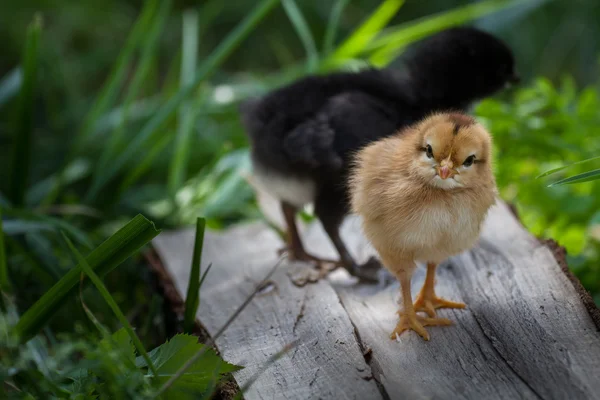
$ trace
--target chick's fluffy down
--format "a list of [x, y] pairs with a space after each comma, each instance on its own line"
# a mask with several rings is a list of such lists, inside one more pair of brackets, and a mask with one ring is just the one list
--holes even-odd
[[[424, 175], [422, 166], [424, 131], [424, 123], [407, 129], [396, 135], [372, 143], [357, 154], [350, 179], [351, 193], [351, 205], [354, 212], [362, 217], [363, 231], [379, 253], [385, 265], [393, 270], [395, 265], [420, 261], [438, 263], [473, 246], [477, 240], [481, 225], [490, 206], [494, 204], [496, 196], [495, 184], [490, 164], [491, 156], [489, 146], [480, 147], [486, 162], [476, 166], [468, 185], [453, 189], [442, 188], [432, 183], [435, 173], [433, 168], [427, 169]], [[473, 140], [491, 140], [478, 124], [473, 133]], [[428, 127], [434, 125], [444, 116], [438, 116], [426, 122]]]

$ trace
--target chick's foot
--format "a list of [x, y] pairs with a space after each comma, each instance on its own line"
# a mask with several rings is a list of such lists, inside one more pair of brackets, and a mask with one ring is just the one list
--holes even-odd
[[462, 309], [466, 307], [465, 303], [455, 302], [438, 297], [435, 293], [435, 276], [437, 265], [438, 264], [429, 262], [427, 265], [427, 272], [424, 284], [416, 299], [414, 306], [415, 311], [423, 311], [427, 313], [429, 317], [436, 317], [436, 309], [443, 308], [457, 308]]
[[356, 264], [352, 263], [350, 267], [346, 267], [349, 273], [354, 276], [358, 278], [361, 282], [370, 283], [378, 283], [380, 280], [380, 272], [382, 269], [382, 265], [378, 259], [374, 257], [370, 257], [365, 263], [359, 266]]
[[418, 333], [423, 339], [428, 341], [430, 337], [424, 326], [445, 326], [452, 325], [452, 323], [449, 319], [443, 318], [431, 318], [418, 316], [414, 313], [405, 313], [402, 311], [398, 311], [400, 319], [390, 336], [393, 341], [406, 330], [412, 330]]
[[303, 248], [297, 248], [285, 246], [277, 250], [278, 257], [287, 252], [289, 255], [289, 260], [294, 261], [299, 261], [319, 263], [335, 264], [339, 264], [339, 261], [331, 260], [316, 256], [306, 252]]
[[315, 283], [324, 278], [332, 271], [338, 267], [339, 265], [335, 263], [331, 263], [315, 261], [311, 261], [304, 265], [300, 266], [290, 266], [291, 268], [287, 273], [293, 284], [299, 287], [303, 287], [308, 283]]
[[304, 251], [304, 249], [294, 249], [290, 250], [286, 247], [277, 251], [280, 256], [284, 253], [289, 251], [289, 255], [288, 259], [293, 262], [296, 261], [306, 264], [300, 266], [296, 265], [288, 271], [288, 275], [294, 285], [301, 287], [306, 285], [308, 283], [315, 283], [327, 276], [328, 273], [336, 269], [341, 265], [339, 261], [324, 259], [310, 254]]
[[467, 306], [464, 303], [456, 302], [444, 299], [436, 296], [434, 292], [422, 292], [417, 296], [414, 306], [415, 311], [422, 311], [426, 313], [430, 317], [436, 317], [436, 309], [443, 308], [454, 308], [463, 309]]

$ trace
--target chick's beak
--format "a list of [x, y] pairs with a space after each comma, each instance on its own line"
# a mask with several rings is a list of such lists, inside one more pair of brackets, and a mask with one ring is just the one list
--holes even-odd
[[449, 166], [441, 166], [443, 167], [438, 167], [438, 174], [440, 177], [440, 178], [445, 180], [446, 179], [450, 176], [450, 168], [447, 167]]
[[446, 179], [454, 175], [454, 171], [452, 170], [453, 164], [449, 159], [447, 159], [443, 160], [440, 164], [437, 169], [438, 174], [440, 178], [445, 180]]

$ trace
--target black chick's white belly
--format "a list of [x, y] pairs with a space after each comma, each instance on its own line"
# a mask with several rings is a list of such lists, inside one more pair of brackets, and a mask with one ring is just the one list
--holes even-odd
[[285, 174], [278, 170], [265, 166], [255, 160], [252, 161], [253, 173], [256, 184], [272, 196], [280, 200], [288, 203], [298, 208], [301, 208], [306, 205], [314, 202], [316, 191], [316, 184], [312, 179], [308, 178]]

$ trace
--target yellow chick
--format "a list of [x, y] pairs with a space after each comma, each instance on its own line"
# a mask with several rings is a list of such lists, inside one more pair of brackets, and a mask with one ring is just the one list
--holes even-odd
[[[489, 209], [495, 202], [497, 191], [491, 165], [492, 157], [492, 137], [473, 117], [460, 113], [437, 113], [394, 135], [369, 144], [357, 153], [349, 180], [351, 189], [351, 203], [353, 212], [361, 216], [363, 232], [379, 254], [383, 264], [400, 282], [404, 310], [399, 311], [400, 319], [391, 336], [392, 340], [410, 328], [429, 341], [429, 335], [423, 326], [451, 325], [451, 320], [436, 317], [436, 308], [464, 308], [465, 304], [437, 297], [434, 286], [435, 272], [438, 264], [448, 258], [471, 248], [477, 241], [483, 221]], [[418, 260], [428, 264], [425, 282], [413, 305], [411, 294], [410, 281]], [[425, 311], [429, 317], [417, 316], [416, 311]]]

